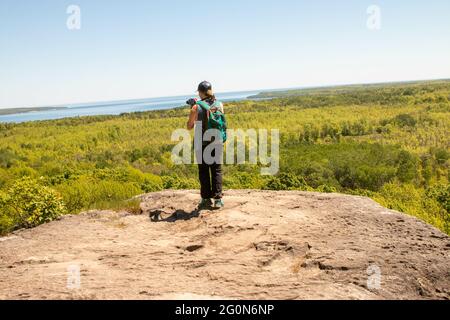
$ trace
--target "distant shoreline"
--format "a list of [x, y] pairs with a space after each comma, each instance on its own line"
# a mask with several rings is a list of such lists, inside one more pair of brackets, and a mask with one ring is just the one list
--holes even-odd
[[387, 85], [395, 86], [399, 86], [407, 84], [420, 84], [427, 83], [446, 82], [450, 81], [450, 78], [445, 78], [443, 79], [419, 80], [402, 81], [384, 82], [371, 83], [351, 84], [319, 86], [296, 88], [283, 89], [263, 90], [259, 93], [255, 95], [248, 96], [247, 99], [269, 99], [277, 97], [285, 97], [296, 96], [304, 94], [310, 94], [320, 92], [324, 90], [335, 89], [353, 89], [373, 87], [383, 87]]
[[[286, 98], [300, 95], [320, 93], [321, 91], [329, 89], [338, 89], [342, 92], [347, 89], [353, 89], [391, 85], [393, 86], [407, 84], [414, 84], [442, 82], [450, 81], [449, 77], [444, 79], [415, 80], [371, 83], [333, 85], [302, 87], [298, 87], [274, 89], [265, 89], [249, 91], [243, 91], [219, 93], [217, 95], [224, 95], [242, 93], [248, 93], [248, 95], [242, 95], [238, 100], [262, 100], [276, 98]], [[174, 96], [172, 97], [162, 97], [143, 99], [121, 100], [86, 103], [80, 103], [55, 106], [11, 108], [0, 109], [0, 117], [17, 116], [49, 111], [87, 109], [93, 107], [108, 107], [130, 105], [147, 102], [152, 100], [155, 101], [161, 100], [162, 103], [165, 99], [173, 98], [174, 99], [179, 98], [183, 99], [187, 96]], [[6, 123], [11, 122], [15, 123], [39, 120], [52, 120], [60, 118], [56, 118], [36, 119], [21, 121], [3, 121], [0, 118], [0, 123]], [[90, 114], [93, 115], [104, 115], [109, 113]], [[63, 118], [77, 117], [75, 115], [71, 116], [69, 115]], [[173, 106], [170, 108], [175, 108], [180, 106]], [[140, 109], [133, 112], [140, 112]], [[162, 108], [162, 110], [168, 108]]]
[[19, 114], [35, 112], [44, 111], [55, 110], [64, 109], [68, 107], [60, 106], [62, 107], [40, 107], [20, 108], [12, 108], [0, 109], [0, 115], [8, 115]]
[[[338, 88], [364, 86], [372, 86], [392, 84], [392, 85], [399, 84], [407, 84], [429, 82], [450, 81], [450, 78], [444, 78], [442, 79], [412, 80], [398, 81], [391, 81], [371, 83], [361, 83], [359, 84], [355, 83], [332, 85], [314, 86], [296, 87], [272, 89], [265, 89], [251, 90], [237, 91], [234, 93], [247, 92], [260, 92], [257, 94], [248, 96], [247, 99], [254, 99], [265, 98], [269, 95], [284, 93], [290, 91], [294, 91], [305, 90], [303, 91]], [[72, 107], [82, 107], [90, 105], [100, 105], [104, 104], [105, 106], [122, 104], [125, 102], [134, 102], [146, 101], [152, 99], [162, 99], [184, 97], [183, 95], [176, 95], [178, 96], [146, 98], [125, 100], [100, 101], [87, 103], [78, 103], [53, 106], [31, 107], [8, 108], [2, 109], [0, 107], [0, 115], [6, 115], [27, 113], [32, 112], [65, 109], [69, 108], [68, 105]], [[221, 94], [227, 94], [231, 92], [218, 93]]]
[[[124, 113], [143, 112], [148, 111], [172, 109], [184, 106], [187, 99], [192, 98], [193, 94], [188, 96], [182, 96], [162, 97], [143, 99], [122, 100], [85, 103], [79, 103], [31, 108], [11, 108], [0, 110], [0, 123], [18, 123], [43, 120], [50, 120], [88, 116], [113, 115], [119, 115]], [[254, 95], [262, 92], [261, 91], [244, 91], [220, 93], [216, 94], [217, 98], [224, 102], [237, 101], [246, 100], [248, 96]]]

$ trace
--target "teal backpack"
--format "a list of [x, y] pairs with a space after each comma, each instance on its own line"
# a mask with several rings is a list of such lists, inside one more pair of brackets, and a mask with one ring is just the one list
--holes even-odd
[[225, 116], [217, 107], [214, 112], [210, 110], [213, 109], [221, 102], [217, 101], [211, 106], [207, 103], [203, 101], [197, 101], [197, 104], [204, 110], [205, 110], [208, 118], [207, 125], [207, 129], [215, 129], [219, 130], [222, 136], [222, 141], [225, 143], [227, 139], [227, 125]]

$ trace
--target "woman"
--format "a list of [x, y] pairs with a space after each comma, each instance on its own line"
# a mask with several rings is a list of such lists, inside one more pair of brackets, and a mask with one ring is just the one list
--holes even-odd
[[[198, 164], [199, 174], [199, 178], [201, 186], [201, 200], [198, 208], [212, 207], [211, 206], [218, 209], [223, 207], [224, 205], [222, 198], [222, 168], [221, 163], [205, 164], [202, 156], [202, 161]], [[204, 81], [198, 85], [198, 93], [201, 100], [205, 102], [210, 106], [212, 111], [216, 108], [223, 113], [223, 104], [216, 99], [213, 93], [211, 83]], [[207, 129], [207, 111], [197, 104], [196, 104], [194, 99], [187, 103], [192, 105], [187, 126], [189, 130], [193, 129], [197, 121], [202, 121], [202, 132], [204, 133]], [[202, 142], [202, 153], [205, 148], [210, 142]], [[214, 198], [214, 203], [210, 200]]]

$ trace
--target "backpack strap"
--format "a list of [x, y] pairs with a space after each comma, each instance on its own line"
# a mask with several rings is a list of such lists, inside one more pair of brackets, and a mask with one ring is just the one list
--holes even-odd
[[204, 134], [208, 128], [208, 122], [210, 115], [210, 110], [211, 108], [208, 103], [207, 103], [203, 101], [197, 101], [197, 105], [199, 105], [203, 110], [203, 118], [201, 119], [202, 123], [202, 131]]
[[222, 104], [219, 100], [215, 100], [215, 102], [211, 105], [203, 101], [197, 101], [197, 104], [204, 109], [204, 110], [209, 111], [212, 109], [216, 109], [222, 113], [223, 113], [221, 109], [222, 105]]
[[209, 111], [211, 109], [211, 105], [210, 107], [209, 104], [203, 101], [197, 101], [197, 105], [198, 105], [204, 109], [205, 111]]

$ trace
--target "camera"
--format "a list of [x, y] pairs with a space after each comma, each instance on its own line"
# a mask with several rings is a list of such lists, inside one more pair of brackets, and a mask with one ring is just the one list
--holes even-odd
[[186, 101], [186, 104], [189, 105], [191, 107], [192, 107], [197, 104], [197, 99], [193, 98], [190, 99]]

